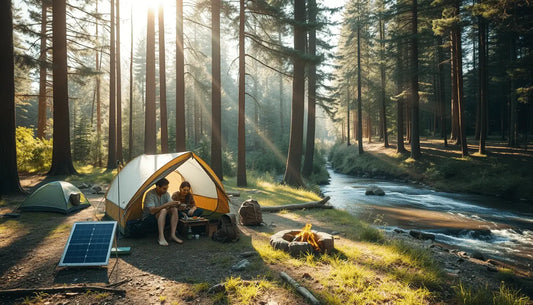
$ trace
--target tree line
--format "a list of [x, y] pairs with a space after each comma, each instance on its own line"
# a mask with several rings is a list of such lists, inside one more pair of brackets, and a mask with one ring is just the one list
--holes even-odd
[[344, 9], [341, 34], [336, 61], [334, 94], [336, 98], [335, 113], [340, 138], [349, 145], [351, 141], [357, 141], [359, 153], [363, 153], [363, 136], [370, 142], [375, 135], [388, 147], [388, 135], [396, 134], [397, 152], [405, 152], [405, 141], [411, 145], [411, 156], [416, 159], [420, 157], [420, 136], [439, 136], [446, 147], [449, 141], [460, 147], [463, 157], [468, 155], [467, 136], [474, 136], [480, 154], [486, 154], [486, 141], [488, 134], [505, 141], [510, 147], [527, 146], [528, 134], [533, 126], [531, 100], [533, 92], [533, 67], [532, 46], [533, 10], [530, 2], [518, 0], [514, 1], [408, 0], [389, 1], [385, 0], [367, 1], [351, 0]]
[[[3, 12], [8, 21], [2, 29], [7, 48], [16, 51], [6, 55], [13, 60], [14, 72], [2, 69], [2, 77], [15, 97], [2, 99], [2, 104], [13, 121], [1, 132], [10, 141], [15, 135], [15, 116], [27, 126], [35, 126], [37, 138], [53, 138], [52, 163], [48, 175], [75, 174], [72, 152], [75, 160], [101, 166], [106, 155], [108, 170], [140, 153], [196, 150], [207, 160], [221, 180], [226, 163], [237, 163], [238, 185], [246, 185], [246, 168], [279, 168], [284, 163], [284, 182], [302, 186], [302, 160], [306, 176], [313, 171], [315, 103], [322, 100], [316, 92], [321, 85], [317, 78], [316, 68], [324, 56], [317, 55], [316, 30], [324, 26], [324, 19], [314, 1], [297, 0], [293, 5], [266, 1], [240, 2], [238, 8], [229, 2], [217, 1], [199, 1], [184, 15], [182, 0], [176, 1], [175, 29], [169, 30], [165, 23], [163, 7], [158, 8], [158, 32], [155, 26], [155, 8], [149, 7], [146, 16], [145, 36], [137, 41], [133, 39], [133, 18], [129, 19], [131, 28], [129, 68], [124, 69], [122, 63], [127, 56], [121, 55], [121, 6], [119, 0], [101, 1], [43, 1], [25, 0], [24, 4], [29, 8], [29, 16], [11, 15], [14, 10], [10, 1]], [[1, 178], [14, 182], [2, 188], [2, 194], [20, 191], [14, 145], [6, 145], [2, 155], [9, 164]], [[227, 38], [239, 38], [239, 73], [230, 74], [233, 62], [227, 49], [220, 48]], [[26, 94], [29, 84], [15, 81], [15, 70], [40, 83], [38, 94]], [[173, 31], [175, 48], [170, 49], [164, 35]], [[125, 79], [129, 84], [129, 96], [124, 99], [122, 84]], [[306, 76], [308, 87], [308, 107], [304, 106]], [[165, 67], [167, 57], [176, 63], [174, 68]], [[169, 82], [165, 79], [168, 71], [175, 72]], [[220, 18], [232, 22], [221, 27]], [[248, 163], [245, 158], [246, 153], [254, 157]], [[307, 127], [303, 126], [306, 107]], [[238, 151], [236, 162], [231, 154]], [[122, 74], [129, 69], [129, 78]], [[292, 90], [286, 89], [292, 80]], [[292, 45], [286, 41], [293, 36]], [[109, 11], [101, 9], [108, 4]], [[167, 99], [176, 103], [167, 105]]]

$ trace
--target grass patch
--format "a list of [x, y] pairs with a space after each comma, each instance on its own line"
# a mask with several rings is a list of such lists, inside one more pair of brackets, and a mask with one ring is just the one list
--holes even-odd
[[237, 302], [244, 305], [247, 304], [256, 304], [257, 298], [258, 296], [274, 287], [274, 283], [269, 280], [260, 278], [256, 280], [252, 281], [244, 281], [239, 277], [230, 277], [225, 280], [225, 285], [228, 296], [227, 296], [229, 303]]
[[64, 180], [76, 185], [83, 183], [100, 184], [110, 184], [117, 173], [117, 170], [108, 171], [106, 168], [95, 167], [91, 165], [86, 165], [76, 164], [76, 170], [78, 171], [78, 175], [71, 175], [65, 178]]
[[225, 188], [229, 191], [236, 191], [241, 193], [242, 200], [252, 198], [258, 201], [263, 206], [273, 206], [321, 200], [320, 196], [315, 191], [303, 188], [296, 188], [286, 185], [280, 184], [274, 181], [274, 178], [267, 173], [260, 175], [254, 172], [248, 172], [248, 187], [237, 187], [236, 182], [236, 177], [229, 178], [224, 181]]
[[457, 304], [462, 305], [491, 305], [489, 304], [498, 305], [525, 305], [530, 304], [530, 298], [522, 294], [519, 290], [515, 290], [502, 283], [497, 291], [493, 291], [486, 286], [482, 287], [478, 287], [466, 286], [461, 283], [453, 289], [455, 290]]

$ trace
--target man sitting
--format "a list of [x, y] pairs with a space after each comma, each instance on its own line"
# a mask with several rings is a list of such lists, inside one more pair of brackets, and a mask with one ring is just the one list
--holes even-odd
[[167, 218], [170, 218], [171, 233], [170, 238], [181, 245], [184, 242], [176, 236], [176, 231], [178, 220], [178, 211], [177, 207], [179, 203], [171, 200], [170, 195], [168, 192], [169, 182], [165, 177], [156, 182], [155, 188], [147, 192], [145, 198], [143, 212], [143, 220], [157, 225], [158, 233], [158, 244], [164, 246], [169, 246], [164, 236], [164, 230]]

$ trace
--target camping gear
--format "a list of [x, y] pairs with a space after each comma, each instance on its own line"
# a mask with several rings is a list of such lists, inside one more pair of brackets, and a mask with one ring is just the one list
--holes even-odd
[[263, 223], [261, 208], [258, 202], [252, 199], [248, 199], [242, 203], [238, 211], [240, 221], [241, 225], [251, 226], [255, 226], [260, 225]]
[[24, 200], [19, 209], [23, 211], [44, 211], [65, 213], [66, 214], [71, 212], [89, 207], [91, 205], [81, 191], [75, 186], [68, 182], [62, 181], [53, 181], [55, 182], [50, 182], [40, 187]]
[[225, 242], [235, 242], [239, 240], [239, 236], [240, 232], [237, 226], [236, 218], [235, 214], [223, 214], [219, 219], [217, 227], [217, 231], [212, 235], [212, 239], [216, 241]]
[[[217, 219], [221, 214], [229, 212], [229, 199], [220, 180], [208, 165], [194, 153], [190, 152], [147, 155], [143, 154], [128, 162], [114, 178], [105, 196], [106, 200], [106, 216], [119, 222], [118, 227], [121, 233], [126, 234], [126, 222], [133, 220], [141, 219], [145, 193], [152, 188], [157, 181], [162, 178], [167, 178], [170, 183], [168, 192], [171, 194], [179, 189], [181, 182], [186, 181], [190, 182], [193, 196], [197, 207], [204, 209], [204, 217]], [[213, 214], [205, 213], [212, 210]]]

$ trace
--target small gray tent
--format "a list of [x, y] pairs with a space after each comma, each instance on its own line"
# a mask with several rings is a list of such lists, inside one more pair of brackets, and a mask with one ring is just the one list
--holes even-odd
[[68, 182], [62, 181], [55, 181], [46, 184], [40, 187], [24, 200], [19, 209], [23, 211], [39, 211], [67, 213], [86, 208], [90, 206], [90, 204], [82, 192], [75, 186]]

